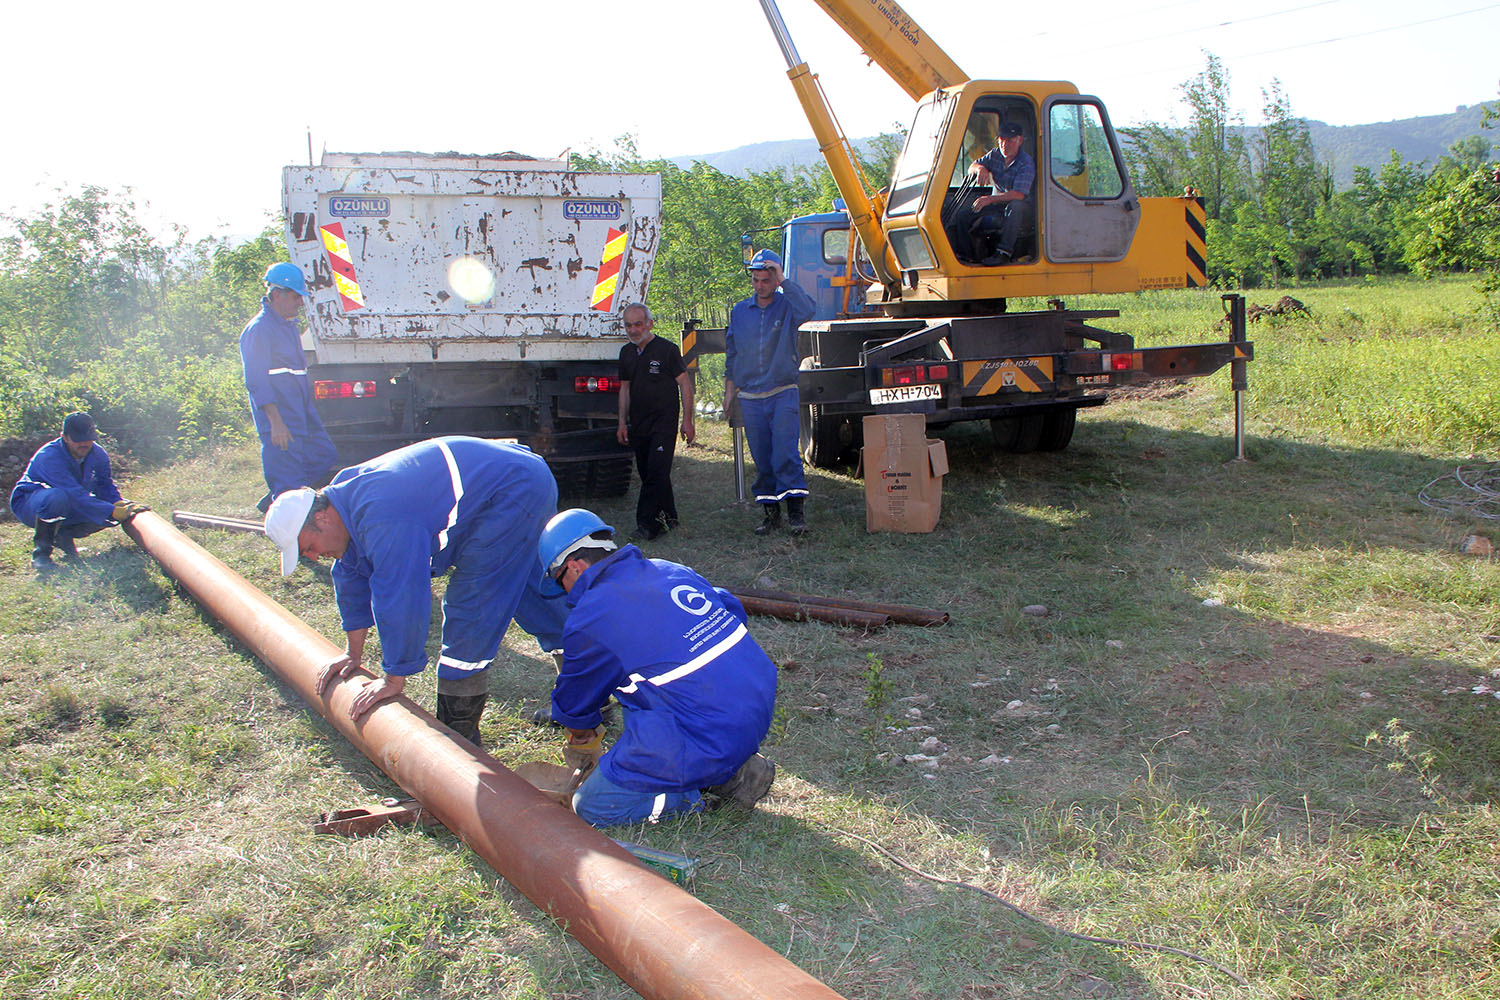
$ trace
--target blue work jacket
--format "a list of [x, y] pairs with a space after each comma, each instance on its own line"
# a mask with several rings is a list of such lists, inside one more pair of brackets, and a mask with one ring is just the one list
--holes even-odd
[[308, 426], [323, 426], [317, 416], [298, 325], [294, 321], [283, 319], [272, 310], [267, 299], [262, 299], [262, 310], [244, 327], [239, 343], [245, 383], [257, 433], [265, 438], [270, 432], [269, 421], [263, 410], [266, 405], [274, 403], [294, 438], [300, 438]]
[[769, 306], [758, 306], [754, 295], [733, 306], [726, 332], [726, 351], [725, 372], [740, 393], [765, 394], [797, 384], [800, 361], [797, 329], [814, 315], [816, 307], [812, 298], [793, 281], [785, 278]]
[[122, 497], [113, 479], [110, 460], [105, 450], [96, 443], [81, 462], [73, 458], [61, 436], [37, 450], [11, 493], [10, 502], [13, 511], [22, 499], [35, 492], [47, 488], [59, 489], [68, 494], [73, 504], [73, 517], [96, 524], [112, 523], [113, 504]]
[[589, 729], [601, 723], [600, 709], [612, 694], [625, 709], [624, 732], [599, 762], [605, 778], [619, 786], [641, 792], [683, 791], [724, 783], [757, 749], [770, 727], [777, 680], [775, 666], [747, 631], [745, 610], [731, 593], [715, 587], [686, 566], [659, 559], [646, 559], [635, 546], [627, 546], [588, 568], [567, 594], [570, 610], [563, 632], [564, 661], [553, 694], [553, 719], [570, 728]]
[[[523, 446], [465, 437], [443, 437], [407, 446], [338, 473], [323, 492], [343, 521], [351, 540], [331, 571], [343, 629], [348, 632], [377, 625], [383, 653], [383, 672], [407, 676], [424, 669], [432, 600], [431, 579], [452, 568], [473, 533], [482, 529], [488, 542], [494, 524], [526, 526], [539, 508], [555, 509], [555, 487], [544, 460]], [[531, 574], [535, 565], [535, 532], [517, 541], [527, 546], [526, 573]]]

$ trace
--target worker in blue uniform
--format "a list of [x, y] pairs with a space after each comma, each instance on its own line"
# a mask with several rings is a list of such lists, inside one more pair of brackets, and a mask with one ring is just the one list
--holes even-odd
[[[776, 767], [757, 751], [772, 719], [777, 678], [775, 665], [747, 631], [745, 610], [732, 594], [715, 586], [684, 565], [645, 557], [636, 546], [616, 547], [612, 528], [587, 509], [560, 512], [543, 530], [538, 548], [545, 589], [565, 594], [569, 610], [563, 633], [563, 659], [552, 697], [552, 717], [570, 731], [564, 757], [585, 776], [572, 795], [573, 811], [595, 827], [657, 820], [666, 815], [695, 812], [731, 801], [749, 809], [769, 792]], [[612, 696], [624, 707], [624, 732], [601, 757], [603, 731], [601, 709]]]
[[265, 274], [266, 292], [260, 312], [245, 326], [239, 341], [246, 388], [261, 449], [262, 465], [268, 491], [256, 505], [264, 513], [273, 498], [296, 487], [324, 485], [337, 464], [337, 451], [316, 410], [296, 318], [307, 294], [304, 276], [298, 265], [283, 262], [271, 265]]
[[738, 398], [745, 434], [756, 469], [753, 491], [764, 516], [755, 534], [768, 535], [781, 524], [781, 501], [786, 501], [789, 531], [798, 536], [806, 531], [804, 505], [808, 492], [799, 445], [800, 419], [798, 329], [815, 313], [815, 302], [796, 282], [783, 277], [781, 257], [772, 250], [759, 250], [748, 264], [754, 294], [733, 306], [726, 331], [725, 390], [726, 412]]
[[36, 451], [9, 496], [11, 510], [20, 522], [35, 529], [31, 568], [41, 574], [56, 567], [51, 555], [55, 546], [67, 560], [78, 559], [75, 540], [123, 522], [149, 507], [123, 499], [112, 477], [111, 461], [104, 448], [97, 444], [97, 426], [88, 413], [74, 412], [65, 417], [61, 435]]
[[442, 605], [442, 644], [438, 664], [437, 718], [476, 745], [489, 686], [488, 669], [513, 618], [548, 652], [559, 649], [566, 608], [560, 596], [543, 597], [535, 569], [536, 547], [543, 528], [556, 509], [557, 486], [544, 460], [523, 446], [465, 437], [442, 437], [401, 448], [336, 474], [331, 484], [320, 490], [301, 488], [277, 496], [265, 518], [266, 535], [280, 548], [283, 576], [294, 572], [299, 554], [313, 560], [335, 557], [331, 575], [346, 641], [345, 651], [321, 668], [315, 685], [319, 693], [360, 667], [369, 626], [378, 628], [382, 651], [382, 677], [366, 686], [353, 700], [349, 716], [356, 721], [382, 701], [401, 695], [406, 677], [425, 669], [432, 594], [431, 578], [451, 572]]

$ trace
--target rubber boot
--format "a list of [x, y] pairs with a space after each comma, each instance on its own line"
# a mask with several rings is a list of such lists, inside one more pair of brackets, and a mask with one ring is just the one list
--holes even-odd
[[807, 527], [804, 514], [804, 504], [805, 498], [800, 496], [787, 498], [788, 524], [790, 533], [794, 536], [801, 536], [807, 531]]
[[54, 524], [39, 519], [34, 530], [34, 544], [31, 562], [31, 568], [39, 573], [44, 573], [56, 568], [51, 555], [54, 543], [56, 530]]
[[781, 511], [779, 502], [772, 502], [764, 505], [763, 520], [760, 525], [755, 528], [754, 533], [758, 536], [765, 536], [778, 529], [781, 523]]
[[56, 529], [54, 536], [54, 543], [56, 551], [66, 560], [75, 561], [79, 559], [79, 554], [76, 546], [74, 529], [67, 527]]
[[482, 747], [479, 735], [479, 726], [488, 698], [488, 694], [468, 695], [453, 695], [438, 693], [436, 718], [477, 747]]

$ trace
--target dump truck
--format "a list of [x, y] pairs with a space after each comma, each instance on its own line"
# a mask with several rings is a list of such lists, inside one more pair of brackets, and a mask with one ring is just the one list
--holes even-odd
[[[815, 297], [820, 312], [801, 329], [803, 455], [813, 466], [830, 467], [858, 454], [863, 415], [919, 411], [933, 427], [965, 420], [989, 420], [997, 445], [1014, 452], [1064, 449], [1072, 438], [1078, 409], [1104, 403], [1111, 389], [1159, 380], [1206, 376], [1230, 365], [1235, 389], [1242, 389], [1253, 350], [1240, 323], [1225, 342], [1142, 348], [1130, 336], [1098, 326], [1119, 311], [1069, 309], [1064, 296], [1205, 286], [1205, 208], [1195, 193], [1147, 199], [1136, 195], [1104, 103], [1065, 81], [972, 80], [894, 0], [815, 0], [916, 103], [889, 186], [873, 190], [812, 73], [797, 51], [774, 0], [760, 0], [798, 97], [840, 192], [836, 210], [789, 221], [780, 234], [785, 273]], [[952, 224], [960, 205], [985, 192], [969, 180], [970, 163], [996, 146], [1002, 126], [1020, 126], [1023, 150], [1035, 160], [1030, 219], [1006, 264], [977, 263], [954, 241]], [[1008, 305], [1016, 298], [1043, 298], [1047, 308], [1013, 312]]]
[[646, 296], [659, 237], [661, 194], [659, 174], [574, 172], [565, 162], [508, 154], [485, 156], [405, 153], [325, 153], [318, 164], [283, 168], [283, 208], [290, 259], [303, 270], [310, 293], [303, 347], [319, 413], [347, 465], [398, 446], [445, 433], [518, 441], [547, 458], [564, 493], [619, 496], [630, 484], [632, 453], [617, 442], [619, 349], [626, 343], [619, 311]]

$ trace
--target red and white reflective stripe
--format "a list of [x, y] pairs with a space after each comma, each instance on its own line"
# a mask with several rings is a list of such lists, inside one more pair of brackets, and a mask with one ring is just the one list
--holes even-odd
[[341, 297], [344, 311], [349, 312], [364, 308], [365, 304], [357, 279], [350, 252], [344, 234], [342, 223], [334, 222], [321, 227], [321, 235], [327, 258], [334, 277], [334, 283]]
[[626, 235], [623, 231], [610, 227], [607, 233], [607, 237], [592, 298], [592, 309], [606, 312], [612, 310], [615, 293], [626, 247]]

